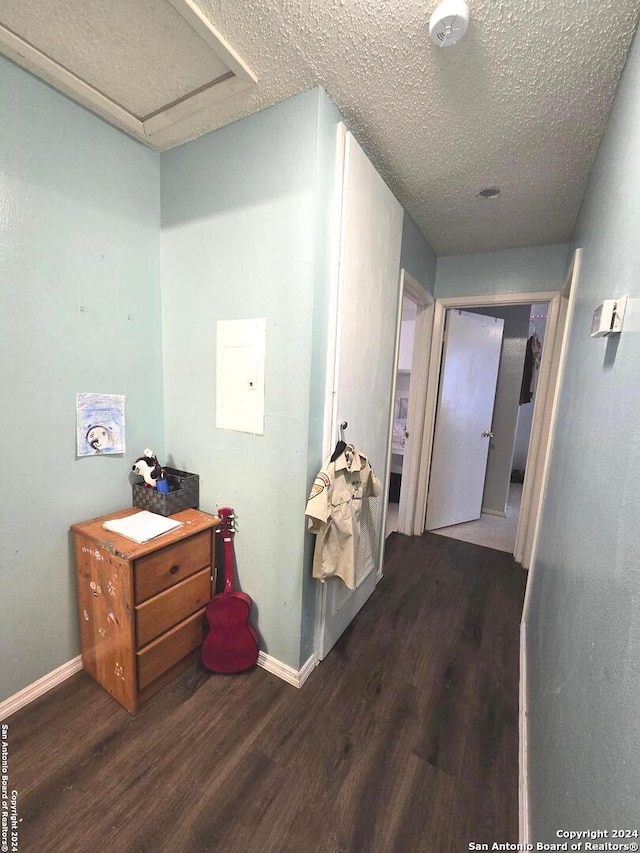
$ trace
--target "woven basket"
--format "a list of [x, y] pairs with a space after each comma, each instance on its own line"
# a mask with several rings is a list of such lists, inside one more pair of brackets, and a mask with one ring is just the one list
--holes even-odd
[[198, 508], [199, 502], [199, 476], [195, 474], [168, 467], [164, 469], [171, 491], [165, 494], [145, 485], [143, 481], [132, 485], [132, 505], [163, 516], [169, 516], [188, 508]]

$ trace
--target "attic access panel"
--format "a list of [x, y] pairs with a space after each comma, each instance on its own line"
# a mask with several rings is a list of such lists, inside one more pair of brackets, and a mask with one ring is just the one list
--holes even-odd
[[256, 77], [191, 0], [108, 0], [52, 0], [44, 4], [22, 0], [3, 0], [0, 9], [0, 52], [123, 130], [151, 145], [163, 129], [256, 83]]

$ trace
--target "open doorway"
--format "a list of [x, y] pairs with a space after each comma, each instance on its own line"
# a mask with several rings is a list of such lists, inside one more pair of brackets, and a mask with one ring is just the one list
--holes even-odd
[[[426, 529], [427, 495], [430, 481], [438, 395], [444, 341], [446, 311], [452, 308], [467, 311], [498, 306], [521, 306], [546, 305], [547, 311], [544, 332], [545, 344], [541, 359], [536, 395], [537, 403], [533, 408], [530, 435], [514, 553], [514, 559], [526, 569], [531, 566], [535, 553], [539, 523], [548, 471], [551, 445], [566, 353], [567, 332], [572, 314], [582, 249], [576, 249], [572, 255], [562, 290], [556, 291], [434, 298], [417, 286], [415, 291], [428, 299], [427, 304], [418, 308], [409, 397], [407, 437], [403, 462], [398, 532], [410, 535], [421, 535]], [[404, 284], [400, 289], [397, 313], [398, 319], [394, 367], [397, 363], [401, 326], [401, 310]], [[395, 405], [391, 405], [389, 414], [388, 471], [390, 467], [392, 446], [391, 437]], [[411, 278], [402, 270], [401, 281], [411, 284]]]
[[433, 322], [434, 298], [403, 268], [400, 278], [394, 378], [390, 430], [388, 469], [390, 473], [385, 515], [385, 538], [393, 531], [413, 535], [417, 492], [417, 481], [422, 445]]
[[417, 308], [416, 302], [405, 294], [402, 300], [401, 327], [396, 378], [391, 445], [390, 480], [385, 535], [398, 530], [400, 500], [406, 443], [409, 436], [408, 429], [408, 412]]
[[437, 298], [433, 307], [432, 343], [429, 355], [426, 385], [426, 399], [418, 462], [411, 474], [413, 499], [412, 530], [406, 531], [419, 535], [425, 530], [427, 507], [427, 495], [430, 479], [440, 372], [442, 361], [446, 311], [452, 307], [466, 311], [479, 307], [546, 304], [548, 309], [545, 334], [545, 345], [541, 360], [537, 393], [537, 404], [533, 414], [526, 469], [522, 492], [522, 502], [513, 558], [525, 568], [529, 568], [534, 558], [540, 517], [548, 471], [551, 445], [566, 353], [567, 332], [572, 314], [576, 290], [575, 283], [579, 275], [581, 249], [576, 249], [572, 255], [563, 288], [559, 291]]
[[[474, 431], [466, 442], [475, 446], [477, 472], [473, 470], [463, 450], [461, 440], [447, 450], [447, 441], [439, 437], [439, 426], [446, 415], [444, 411], [437, 412], [434, 451], [438, 459], [432, 470], [429, 494], [426, 528], [438, 534], [514, 554], [522, 499], [522, 494], [533, 415], [536, 399], [547, 318], [547, 302], [523, 305], [476, 307], [470, 310], [478, 325], [503, 323], [503, 329], [497, 368], [484, 379], [485, 388], [476, 388], [481, 376], [476, 369], [473, 376], [475, 386], [470, 393], [457, 387], [458, 394], [463, 393], [467, 409], [478, 405], [474, 397], [484, 398], [491, 411], [487, 423], [479, 422], [477, 441]], [[447, 451], [465, 467], [462, 476], [464, 500], [454, 501], [453, 512], [448, 518], [435, 511], [442, 502], [437, 490], [444, 490], [449, 503], [454, 498]], [[446, 407], [448, 401], [442, 399], [442, 391], [448, 376], [449, 383], [456, 380], [451, 355], [447, 358], [447, 338], [443, 360], [439, 407]], [[478, 480], [475, 497], [470, 485], [474, 477]], [[447, 479], [440, 487], [438, 480], [440, 470]], [[451, 442], [451, 432], [445, 425], [446, 439]], [[465, 350], [458, 353], [464, 360]]]

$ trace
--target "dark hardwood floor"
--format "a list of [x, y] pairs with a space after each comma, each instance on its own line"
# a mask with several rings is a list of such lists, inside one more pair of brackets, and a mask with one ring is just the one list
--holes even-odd
[[133, 718], [82, 672], [51, 692], [9, 718], [10, 789], [18, 789], [19, 852], [127, 853], [223, 851], [227, 853], [388, 853], [444, 853], [469, 850], [469, 842], [518, 841], [518, 635], [526, 575], [507, 554], [432, 534], [413, 539], [395, 534], [388, 540], [384, 579], [350, 628], [300, 691], [260, 669], [236, 676], [214, 676], [192, 667], [143, 706]]

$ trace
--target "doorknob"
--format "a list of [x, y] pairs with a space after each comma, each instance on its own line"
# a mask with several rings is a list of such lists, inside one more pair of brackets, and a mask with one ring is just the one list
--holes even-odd
[[482, 433], [482, 437], [493, 438], [494, 436], [493, 432], [487, 430]]

